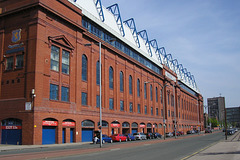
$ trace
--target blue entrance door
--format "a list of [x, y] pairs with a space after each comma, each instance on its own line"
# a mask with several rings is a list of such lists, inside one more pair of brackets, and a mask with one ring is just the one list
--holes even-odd
[[91, 142], [93, 137], [93, 129], [84, 129], [83, 127], [82, 132], [82, 142]]
[[74, 129], [72, 127], [70, 130], [70, 143], [73, 143], [74, 141], [74, 131], [73, 133]]
[[66, 143], [65, 138], [65, 133], [66, 129], [64, 127], [62, 130], [62, 143]]
[[42, 134], [42, 144], [55, 144], [56, 132], [56, 127], [44, 126], [43, 125]]
[[0, 143], [5, 144], [20, 145], [22, 144], [22, 130], [20, 129], [3, 129], [2, 132], [2, 142]]
[[132, 129], [132, 134], [137, 132], [137, 129]]

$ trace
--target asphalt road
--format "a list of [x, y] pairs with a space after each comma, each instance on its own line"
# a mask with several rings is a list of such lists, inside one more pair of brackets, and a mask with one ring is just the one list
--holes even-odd
[[20, 160], [29, 159], [35, 159], [68, 160], [74, 160], [78, 159], [91, 160], [140, 160], [144, 159], [151, 160], [157, 160], [161, 159], [168, 160], [183, 159], [188, 156], [210, 145], [215, 143], [224, 138], [223, 132], [216, 133], [211, 134], [195, 135], [179, 137], [176, 139], [172, 138], [168, 138], [164, 141], [163, 139], [159, 140], [145, 140], [141, 141], [127, 142], [108, 144], [104, 144], [102, 148], [99, 148], [99, 145], [88, 144], [80, 145], [72, 145], [59, 147], [39, 148], [19, 150], [12, 151], [0, 152], [0, 160], [4, 159], [5, 160], [16, 159]]
[[140, 160], [144, 159], [149, 160], [160, 160], [158, 159], [168, 160], [183, 159], [183, 158], [192, 154], [224, 138], [223, 133], [216, 133], [214, 134], [208, 134], [204, 136], [199, 136], [190, 138], [182, 139], [178, 138], [177, 140], [150, 144], [152, 143], [147, 143], [135, 146], [134, 147], [118, 148], [111, 149], [107, 151], [101, 152], [90, 153], [81, 155], [77, 155], [64, 157], [53, 158], [53, 159], [64, 160], [74, 160], [78, 159], [91, 160], [113, 160], [111, 159], [118, 160]]

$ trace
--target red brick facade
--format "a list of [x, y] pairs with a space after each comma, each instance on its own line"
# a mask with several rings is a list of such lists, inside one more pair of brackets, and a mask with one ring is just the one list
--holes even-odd
[[[57, 121], [56, 132], [56, 139], [55, 143], [62, 143], [62, 128], [66, 128], [65, 142], [70, 142], [70, 128], [73, 128], [73, 142], [78, 142], [82, 141], [82, 132], [83, 128], [98, 129], [99, 115], [99, 109], [96, 102], [96, 96], [99, 95], [99, 85], [96, 84], [96, 64], [99, 59], [99, 47], [93, 43], [101, 41], [101, 40], [87, 31], [81, 24], [83, 15], [80, 9], [71, 4], [66, 0], [26, 0], [22, 1], [14, 0], [10, 0], [6, 1], [0, 0], [0, 59], [1, 63], [0, 68], [1, 72], [0, 77], [1, 81], [0, 90], [0, 122], [9, 118], [21, 120], [22, 130], [22, 144], [42, 144], [42, 140], [43, 120]], [[125, 132], [132, 133], [132, 123], [138, 123], [137, 131], [154, 131], [163, 134], [163, 117], [161, 113], [163, 109], [163, 104], [160, 99], [156, 100], [156, 86], [159, 98], [161, 87], [156, 83], [147, 83], [147, 99], [144, 98], [144, 82], [150, 82], [155, 81], [163, 85], [168, 84], [163, 93], [165, 97], [165, 103], [166, 131], [173, 131], [173, 115], [174, 107], [171, 103], [171, 96], [175, 95], [175, 99], [177, 124], [177, 130], [186, 131], [197, 127], [199, 117], [199, 125], [203, 128], [203, 100], [201, 95], [195, 96], [183, 89], [165, 76], [165, 70], [176, 77], [176, 74], [171, 71], [165, 66], [162, 70], [162, 75], [156, 73], [150, 69], [108, 44], [103, 42], [102, 47], [102, 104], [103, 120], [108, 123], [108, 127], [103, 127], [103, 134], [121, 133]], [[69, 75], [64, 73], [51, 70], [51, 46], [53, 45], [70, 52]], [[59, 86], [59, 100], [50, 100], [50, 84], [54, 84]], [[87, 81], [82, 81], [82, 57], [84, 54], [87, 58]], [[69, 102], [65, 102], [61, 101], [61, 86], [69, 88]], [[109, 68], [113, 67], [113, 89], [109, 89]], [[16, 57], [23, 54], [23, 67], [16, 68]], [[6, 62], [8, 57], [13, 57], [13, 68], [6, 71]], [[124, 91], [120, 93], [120, 72], [123, 72], [124, 82]], [[82, 92], [87, 93], [87, 105], [82, 105], [81, 98]], [[62, 126], [62, 121], [68, 121], [75, 122], [75, 126], [70, 127]], [[19, 40], [14, 43], [12, 39], [15, 31], [21, 32]], [[81, 123], [86, 120], [93, 122], [94, 126], [84, 127]], [[129, 95], [129, 75], [132, 79], [133, 93]], [[114, 110], [109, 109], [109, 98], [113, 98], [114, 102]], [[137, 81], [140, 80], [140, 98], [137, 94]], [[120, 101], [124, 101], [124, 111], [120, 111]], [[121, 125], [117, 127], [111, 126], [112, 121]], [[32, 106], [31, 110], [26, 109], [26, 102]], [[130, 101], [133, 105], [133, 111], [130, 112], [129, 107]], [[149, 85], [152, 85], [152, 94], [153, 99], [151, 99]], [[141, 107], [141, 113], [138, 113], [138, 103]], [[122, 126], [123, 122], [128, 122], [129, 126]], [[32, 96], [32, 89], [34, 89], [36, 97]], [[143, 108], [147, 105], [147, 115]], [[176, 86], [173, 94], [173, 84]], [[146, 126], [139, 126], [142, 122]], [[84, 46], [89, 43], [93, 46]], [[0, 135], [4, 132], [0, 129]], [[61, 62], [58, 67], [61, 68]]]

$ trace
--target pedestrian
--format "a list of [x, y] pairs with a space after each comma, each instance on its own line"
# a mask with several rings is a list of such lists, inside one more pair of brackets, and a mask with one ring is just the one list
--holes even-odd
[[96, 144], [98, 139], [98, 138], [95, 134], [94, 140], [94, 144]]

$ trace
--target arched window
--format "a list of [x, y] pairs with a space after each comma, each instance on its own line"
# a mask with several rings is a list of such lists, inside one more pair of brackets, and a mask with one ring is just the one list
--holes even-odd
[[163, 97], [162, 92], [162, 88], [160, 91], [160, 95], [161, 103], [163, 103], [163, 98], [162, 95]]
[[82, 79], [83, 81], [87, 81], [87, 67], [88, 69], [87, 64], [87, 59], [86, 55], [82, 55]]
[[138, 78], [137, 83], [137, 96], [140, 97], [140, 80]]
[[101, 62], [97, 61], [96, 68], [96, 84], [99, 85], [100, 85], [100, 63]]
[[94, 127], [94, 122], [90, 120], [86, 120], [82, 121], [82, 127]]
[[113, 89], [113, 68], [111, 67], [109, 67], [109, 88], [112, 89]]
[[148, 84], [144, 83], [144, 98], [147, 99], [147, 85]]
[[132, 94], [132, 76], [130, 74], [129, 79], [129, 94]]
[[158, 102], [158, 88], [156, 86], [156, 93], [155, 91], [156, 95], [156, 102]]
[[153, 90], [152, 89], [152, 85], [150, 85], [150, 97], [152, 102], [153, 98], [152, 92]]
[[123, 80], [124, 76], [123, 78], [123, 72], [121, 70], [120, 75], [120, 91], [123, 92], [124, 90], [124, 78]]

